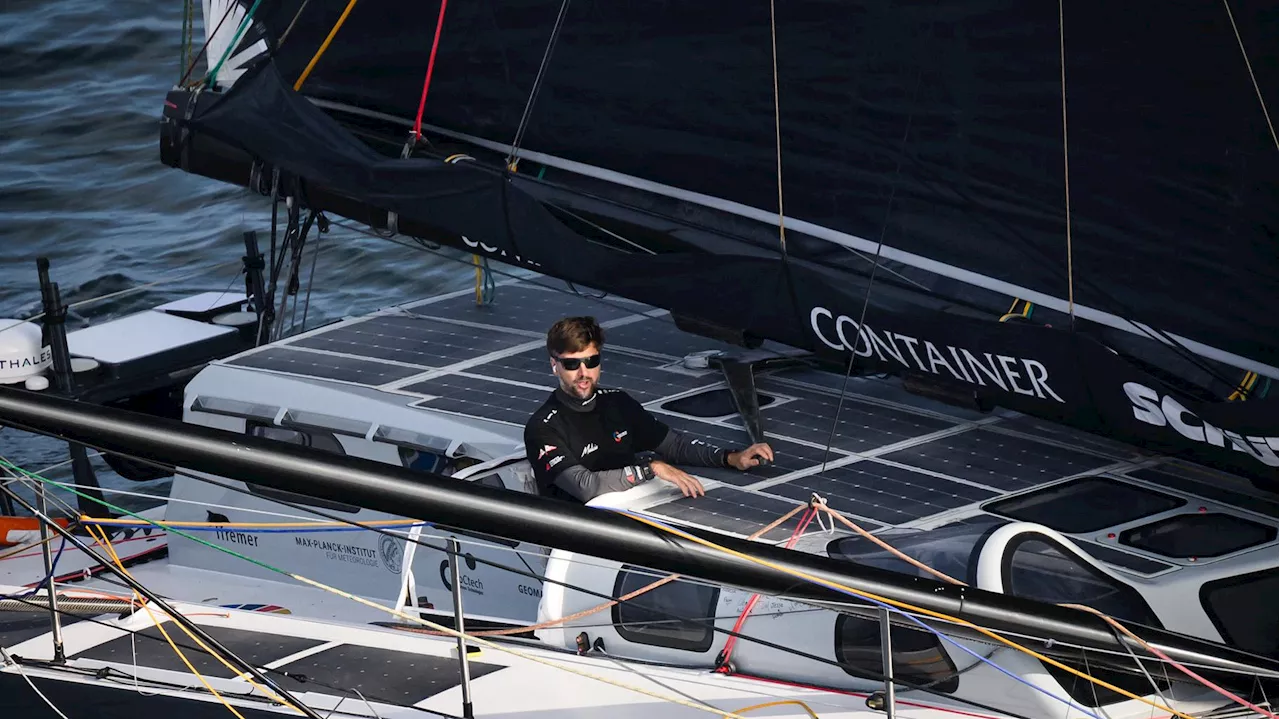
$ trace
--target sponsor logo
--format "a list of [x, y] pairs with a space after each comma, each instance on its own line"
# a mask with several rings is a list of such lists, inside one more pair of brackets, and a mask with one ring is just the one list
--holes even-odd
[[1236, 451], [1246, 454], [1266, 465], [1273, 467], [1280, 466], [1280, 458], [1276, 455], [1280, 450], [1280, 437], [1244, 436], [1232, 431], [1220, 429], [1198, 417], [1171, 395], [1162, 395], [1156, 390], [1135, 382], [1128, 382], [1123, 384], [1123, 390], [1130, 401], [1135, 419], [1157, 427], [1169, 427], [1186, 439]]
[[480, 250], [482, 253], [502, 258], [508, 258], [517, 263], [533, 267], [541, 267], [540, 263], [525, 259], [518, 255], [510, 254], [503, 250], [485, 243], [473, 240], [464, 235], [460, 237], [467, 247]]
[[[462, 591], [467, 591], [480, 595], [484, 595], [484, 586], [481, 580], [473, 578], [462, 572], [460, 584]], [[440, 563], [439, 570], [441, 580], [446, 589], [452, 592], [453, 588], [450, 578], [450, 564], [447, 558]], [[474, 558], [467, 555], [464, 560], [469, 569], [474, 569], [476, 565]]]
[[379, 543], [379, 555], [385, 568], [395, 574], [400, 574], [403, 557], [403, 548], [399, 542], [393, 536], [381, 535]]
[[544, 445], [539, 453], [538, 458], [541, 459], [551, 452], [556, 451], [557, 447], [549, 445]]
[[524, 595], [541, 598], [542, 594], [542, 590], [540, 588], [532, 587], [525, 585], [518, 585], [518, 592]]
[[551, 409], [541, 422], [548, 423], [557, 413], [559, 409]]
[[614, 441], [617, 443], [621, 442], [621, 440], [627, 436], [629, 432], [627, 431], [615, 431], [613, 434]]
[[588, 443], [584, 448], [581, 454], [582, 458], [589, 454], [598, 450], [598, 446], [593, 443]]
[[43, 347], [38, 352], [4, 359], [0, 359], [0, 377], [15, 377], [19, 378], [40, 373], [47, 369], [52, 363], [52, 352], [50, 347]]
[[347, 544], [324, 540], [316, 540], [309, 537], [295, 536], [295, 544], [300, 547], [322, 552], [327, 560], [377, 567], [380, 563], [378, 550]]
[[548, 462], [546, 464], [546, 469], [549, 470], [558, 464], [564, 459], [564, 455], [560, 455], [553, 458]]
[[221, 541], [240, 545], [258, 547], [259, 537], [253, 534], [223, 529], [217, 529], [214, 536]]
[[820, 341], [834, 350], [848, 350], [860, 357], [877, 356], [880, 361], [940, 376], [949, 375], [957, 380], [984, 387], [995, 386], [1004, 391], [1066, 403], [1049, 384], [1048, 369], [1037, 360], [987, 353], [974, 353], [967, 349], [945, 345], [940, 347], [932, 342], [886, 330], [876, 330], [845, 315], [834, 316], [827, 308], [814, 307], [810, 313], [811, 327]]

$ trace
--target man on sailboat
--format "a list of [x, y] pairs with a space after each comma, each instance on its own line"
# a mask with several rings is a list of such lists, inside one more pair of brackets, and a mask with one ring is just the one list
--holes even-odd
[[[723, 449], [673, 430], [623, 390], [598, 387], [604, 332], [593, 317], [567, 317], [556, 322], [546, 336], [552, 372], [557, 376], [558, 386], [525, 425], [524, 439], [527, 456], [542, 494], [585, 503], [604, 493], [624, 490], [655, 478], [675, 485], [687, 498], [706, 494], [701, 482], [672, 464], [709, 467], [732, 467], [744, 472], [774, 458], [768, 443], [757, 443], [737, 452]], [[637, 458], [639, 452], [654, 452], [663, 459], [645, 460]]]

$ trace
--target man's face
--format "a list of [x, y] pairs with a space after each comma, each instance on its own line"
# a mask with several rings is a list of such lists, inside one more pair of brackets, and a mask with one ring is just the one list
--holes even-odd
[[[570, 395], [584, 400], [590, 398], [595, 392], [601, 370], [599, 360], [600, 348], [593, 344], [578, 352], [565, 353], [551, 360], [552, 367], [558, 378], [561, 388]], [[595, 367], [587, 367], [592, 363]]]

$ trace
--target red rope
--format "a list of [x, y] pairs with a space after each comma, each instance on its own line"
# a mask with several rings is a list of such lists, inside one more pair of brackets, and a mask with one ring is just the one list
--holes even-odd
[[[728, 637], [724, 648], [717, 659], [718, 665], [715, 672], [726, 674], [730, 673], [729, 660], [737, 638], [736, 634], [740, 631], [747, 617], [761, 597], [759, 593], [752, 595], [733, 627], [733, 634]], [[801, 517], [800, 521], [785, 545], [786, 549], [791, 549], [817, 514], [816, 510], [811, 506]]]
[[421, 97], [413, 132], [415, 139], [421, 138], [421, 128], [426, 99], [431, 79], [447, 5], [447, 0], [441, 0], [441, 3], [437, 26], [433, 42]]

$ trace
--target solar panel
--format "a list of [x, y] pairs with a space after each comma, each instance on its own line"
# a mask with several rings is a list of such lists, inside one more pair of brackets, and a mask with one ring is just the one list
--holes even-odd
[[772, 373], [774, 377], [802, 382], [807, 384], [826, 388], [832, 392], [880, 399], [906, 409], [917, 409], [953, 417], [959, 420], [973, 420], [983, 418], [985, 414], [974, 409], [968, 409], [943, 403], [904, 391], [899, 382], [852, 376], [846, 381], [841, 373], [821, 371], [806, 367], [785, 369]]
[[1109, 460], [1033, 440], [1002, 434], [981, 428], [971, 430], [886, 454], [885, 459], [973, 481], [1004, 491], [1016, 491], [1109, 464]]
[[[1128, 471], [1127, 475], [1162, 486], [1201, 496], [1219, 502], [1273, 517], [1280, 513], [1280, 508], [1274, 499], [1266, 499], [1235, 491], [1228, 487], [1221, 486], [1218, 474], [1209, 474], [1202, 468], [1197, 468], [1197, 473], [1204, 477], [1206, 481], [1199, 481], [1170, 472], [1144, 468]], [[1176, 471], [1176, 467], [1161, 467]]]
[[689, 354], [711, 350], [742, 350], [729, 344], [683, 332], [676, 327], [670, 315], [663, 315], [611, 329], [606, 334], [606, 345], [624, 346], [666, 355], [673, 358], [682, 358]]
[[404, 389], [410, 392], [437, 396], [418, 403], [414, 406], [454, 412], [481, 418], [514, 423], [522, 426], [551, 393], [550, 389], [532, 388], [491, 381], [475, 377], [458, 375], [444, 375], [410, 385]]
[[496, 290], [496, 301], [491, 305], [477, 306], [473, 295], [461, 295], [437, 302], [415, 306], [412, 311], [421, 314], [430, 314], [437, 317], [462, 320], [494, 326], [541, 333], [546, 332], [556, 320], [569, 316], [593, 315], [601, 323], [630, 315], [649, 308], [610, 298], [606, 301], [596, 301], [570, 293], [541, 288], [527, 284], [510, 284], [501, 286]]
[[227, 362], [230, 366], [250, 367], [289, 373], [301, 376], [336, 380], [371, 386], [376, 386], [406, 378], [421, 371], [415, 368], [333, 355], [291, 350], [284, 346], [276, 346], [241, 356]]
[[[744, 486], [821, 464], [824, 460], [825, 450], [770, 437], [766, 439], [775, 453], [775, 464], [768, 467], [760, 467], [742, 473], [736, 469], [684, 467], [688, 472], [736, 486]], [[745, 430], [658, 413], [654, 414], [671, 428], [687, 433], [691, 438], [700, 438], [726, 448], [742, 449], [750, 442]], [[828, 457], [832, 460], [847, 457], [846, 453], [834, 450]]]
[[425, 369], [444, 367], [459, 361], [528, 342], [529, 338], [511, 333], [442, 323], [425, 318], [395, 315], [373, 317], [367, 320], [336, 325], [332, 329], [294, 341], [291, 345], [351, 355], [413, 364]]
[[871, 460], [828, 469], [820, 475], [802, 476], [760, 491], [795, 501], [807, 502], [814, 492], [825, 498], [829, 507], [839, 512], [853, 514], [890, 524], [901, 524], [993, 497], [997, 493]]
[[[707, 491], [705, 496], [690, 498], [684, 497], [644, 510], [647, 514], [680, 522], [686, 522], [742, 536], [748, 536], [765, 527], [795, 507], [798, 503], [727, 487], [717, 487]], [[785, 523], [765, 534], [762, 538], [768, 541], [782, 541], [789, 537], [799, 522], [799, 513]]]
[[1030, 435], [1085, 448], [1096, 453], [1117, 458], [1129, 458], [1145, 454], [1142, 450], [1136, 447], [1088, 433], [1076, 431], [1061, 425], [1056, 425], [1050, 422], [1027, 416], [1015, 415], [1001, 420], [1000, 427]]
[[[839, 424], [833, 437], [832, 428], [839, 399], [826, 393], [781, 386], [763, 378], [757, 383], [761, 391], [776, 392], [796, 397], [801, 401], [769, 406], [761, 409], [766, 432], [826, 446], [829, 440], [833, 447], [847, 451], [862, 452], [949, 427], [955, 423], [926, 416], [857, 402], [846, 398], [839, 408]], [[728, 421], [736, 426], [744, 426], [739, 417]]]

